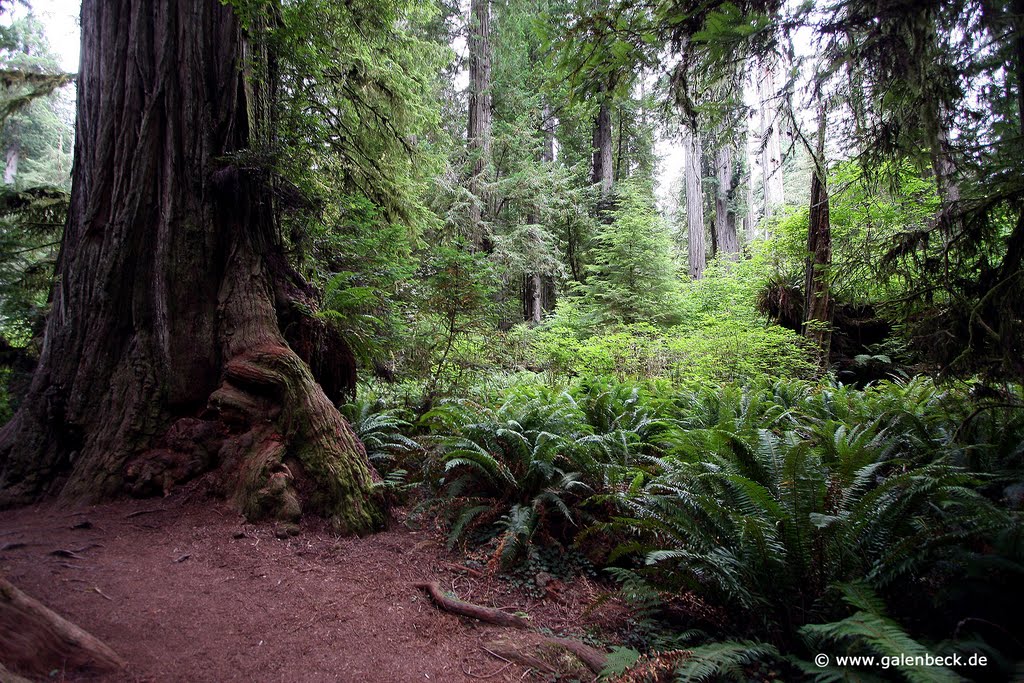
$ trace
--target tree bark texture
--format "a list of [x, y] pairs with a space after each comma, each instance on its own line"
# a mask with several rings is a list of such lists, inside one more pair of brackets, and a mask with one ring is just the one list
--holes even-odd
[[72, 196], [39, 363], [23, 407], [0, 433], [0, 503], [29, 502], [48, 492], [97, 501], [127, 490], [153, 494], [206, 471], [219, 468], [224, 490], [249, 517], [295, 518], [305, 509], [325, 515], [342, 531], [365, 531], [381, 523], [381, 512], [372, 501], [372, 472], [362, 447], [295, 349], [317, 346], [307, 312], [316, 305], [310, 290], [287, 265], [277, 236], [272, 175], [252, 159], [271, 141], [271, 93], [266, 50], [244, 33], [232, 9], [215, 0], [143, 2], [136, 0], [85, 0], [82, 9], [82, 55]]
[[764, 201], [764, 216], [768, 217], [777, 213], [784, 205], [785, 201], [783, 181], [780, 127], [781, 119], [775, 100], [777, 96], [775, 81], [776, 66], [773, 61], [762, 64], [758, 87], [760, 105], [761, 151], [761, 160]]
[[750, 133], [750, 126], [754, 115], [752, 111], [748, 119], [748, 128], [744, 137], [745, 142], [743, 151], [745, 164], [745, 170], [743, 178], [746, 208], [742, 223], [742, 228], [746, 241], [750, 244], [757, 236], [757, 215], [755, 210], [754, 193], [754, 173], [756, 153], [756, 149], [752, 150], [751, 146], [754, 142]]
[[467, 144], [471, 162], [470, 191], [474, 199], [469, 211], [473, 243], [479, 248], [486, 248], [488, 240], [484, 223], [484, 210], [488, 202], [484, 187], [485, 175], [491, 159], [492, 118], [491, 87], [490, 0], [472, 0], [470, 10], [469, 51], [469, 110]]
[[606, 94], [602, 92], [598, 113], [594, 123], [593, 144], [592, 182], [599, 187], [600, 202], [606, 203], [610, 197], [614, 183], [613, 145], [612, 132], [612, 122], [609, 99]]
[[6, 160], [4, 178], [4, 184], [8, 186], [15, 185], [17, 176], [20, 154], [20, 149], [17, 144], [13, 144], [7, 149], [6, 156]]
[[830, 350], [832, 315], [832, 305], [828, 270], [831, 264], [831, 238], [829, 202], [826, 183], [821, 172], [815, 170], [812, 175], [808, 239], [808, 258], [806, 263], [805, 278], [804, 334], [818, 349], [821, 368], [827, 368]]
[[706, 246], [704, 216], [704, 199], [701, 181], [702, 174], [701, 169], [703, 153], [698, 132], [687, 127], [683, 131], [683, 144], [685, 160], [685, 175], [689, 269], [689, 276], [694, 279], [702, 278], [706, 262]]
[[105, 644], [89, 633], [65, 619], [0, 577], [0, 681], [8, 681], [5, 666], [16, 672], [45, 679], [52, 671], [73, 672], [87, 670], [93, 673], [108, 673], [122, 671], [127, 667], [127, 663]]
[[723, 144], [716, 153], [716, 168], [717, 184], [715, 198], [715, 219], [714, 228], [715, 232], [716, 254], [733, 261], [738, 258], [739, 250], [736, 215], [734, 203], [735, 190], [733, 172], [733, 149], [727, 144]]

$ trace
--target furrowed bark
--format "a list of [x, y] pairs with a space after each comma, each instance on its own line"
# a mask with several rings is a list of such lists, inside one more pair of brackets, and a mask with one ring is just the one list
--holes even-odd
[[716, 164], [717, 186], [715, 198], [716, 210], [714, 228], [716, 236], [717, 255], [721, 255], [730, 260], [737, 260], [739, 253], [739, 246], [736, 221], [736, 213], [733, 205], [735, 189], [733, 181], [733, 149], [726, 143], [718, 151], [716, 155]]
[[688, 239], [689, 277], [701, 280], [706, 263], [706, 245], [703, 207], [704, 199], [701, 178], [702, 147], [698, 133], [689, 127], [683, 127], [683, 144], [685, 155], [685, 175]]
[[609, 100], [606, 91], [602, 91], [598, 113], [594, 121], [593, 142], [592, 182], [598, 186], [601, 205], [606, 205], [610, 197], [614, 183], [612, 123]]
[[380, 524], [382, 513], [372, 501], [372, 472], [362, 449], [301, 358], [290, 347], [280, 326], [299, 308], [315, 307], [287, 271], [275, 221], [273, 173], [259, 160], [271, 141], [272, 77], [265, 45], [242, 29], [232, 9], [214, 0], [146, 2], [135, 0], [85, 0], [82, 11], [82, 56], [72, 197], [39, 364], [22, 408], [0, 433], [0, 504], [25, 503], [48, 493], [95, 501], [126, 491], [155, 492], [214, 468], [221, 468], [224, 491], [249, 515], [294, 518], [303, 510], [325, 514], [343, 531], [362, 532]]
[[785, 201], [783, 181], [781, 140], [780, 131], [781, 117], [774, 101], [777, 96], [775, 83], [776, 65], [773, 60], [762, 65], [758, 86], [758, 94], [760, 102], [760, 118], [762, 141], [761, 156], [762, 180], [764, 199], [764, 216], [768, 217], [777, 213], [784, 205]]

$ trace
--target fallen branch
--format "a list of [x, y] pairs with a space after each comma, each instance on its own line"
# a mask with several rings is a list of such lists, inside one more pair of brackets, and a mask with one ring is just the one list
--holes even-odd
[[53, 670], [88, 668], [100, 671], [120, 670], [126, 668], [126, 663], [104, 643], [19, 590], [4, 579], [0, 577], [0, 660], [15, 671], [31, 675], [46, 676]]
[[481, 606], [448, 597], [440, 588], [436, 582], [414, 584], [416, 587], [427, 591], [433, 601], [443, 610], [452, 613], [474, 618], [485, 622], [503, 626], [528, 629], [530, 625], [528, 621], [516, 615], [511, 615], [496, 609]]

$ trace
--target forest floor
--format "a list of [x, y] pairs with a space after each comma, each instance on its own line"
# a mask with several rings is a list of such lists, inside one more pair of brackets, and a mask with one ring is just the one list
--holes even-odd
[[[554, 676], [500, 657], [495, 641], [514, 644], [528, 632], [491, 625], [439, 611], [415, 583], [434, 580], [463, 600], [526, 614], [537, 628], [579, 636], [584, 630], [599, 631], [623, 616], [615, 601], [601, 601], [602, 588], [584, 578], [572, 581], [557, 594], [535, 599], [506, 581], [460, 566], [460, 557], [445, 550], [442, 536], [434, 529], [414, 529], [397, 518], [387, 531], [361, 538], [336, 536], [317, 521], [292, 528], [248, 524], [224, 503], [194, 496], [185, 491], [160, 500], [126, 501], [100, 506], [69, 508], [50, 503], [0, 513], [0, 573], [17, 587], [102, 640], [130, 664], [127, 673], [95, 678], [57, 670], [50, 680], [159, 681], [513, 681], [550, 679]], [[565, 672], [561, 680], [577, 677]]]

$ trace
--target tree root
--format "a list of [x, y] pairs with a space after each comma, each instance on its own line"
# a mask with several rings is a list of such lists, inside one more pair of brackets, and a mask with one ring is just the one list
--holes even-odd
[[14, 671], [29, 675], [47, 676], [54, 668], [80, 669], [87, 668], [96, 671], [117, 671], [126, 668], [126, 662], [104, 643], [25, 594], [4, 579], [0, 577], [0, 662]]
[[[544, 651], [554, 650], [567, 652], [574, 656], [594, 674], [598, 674], [605, 668], [607, 661], [607, 653], [575, 640], [565, 638], [546, 636], [538, 633], [530, 633], [525, 636], [526, 643], [515, 643], [497, 642], [490, 645], [494, 654], [500, 658], [513, 661], [551, 673], [556, 670], [553, 665], [545, 661], [543, 657]], [[455, 599], [445, 595], [436, 582], [415, 583], [415, 587], [427, 591], [434, 603], [443, 610], [451, 613], [474, 618], [497, 625], [530, 630], [530, 623], [523, 618], [505, 613], [499, 610], [481, 606]], [[526, 652], [526, 648], [535, 652]]]
[[507, 627], [530, 629], [530, 624], [524, 618], [515, 615], [511, 615], [496, 609], [481, 606], [448, 597], [440, 588], [436, 582], [415, 583], [416, 587], [427, 591], [431, 598], [442, 610], [464, 616], [475, 618], [481, 621]]

